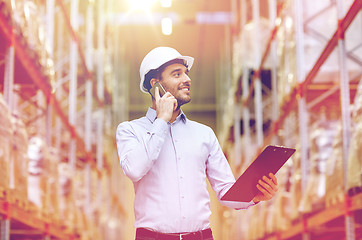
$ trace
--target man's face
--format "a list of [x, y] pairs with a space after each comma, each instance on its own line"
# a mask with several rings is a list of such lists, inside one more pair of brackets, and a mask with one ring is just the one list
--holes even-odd
[[186, 103], [190, 102], [191, 98], [190, 94], [191, 80], [188, 75], [188, 69], [182, 64], [176, 63], [166, 67], [164, 71], [162, 72], [162, 76], [160, 82], [164, 89], [172, 94], [176, 99], [179, 107]]

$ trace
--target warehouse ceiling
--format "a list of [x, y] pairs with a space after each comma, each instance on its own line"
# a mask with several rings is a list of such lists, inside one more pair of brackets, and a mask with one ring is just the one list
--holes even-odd
[[[185, 106], [184, 111], [193, 119], [198, 120], [215, 127], [216, 123], [216, 113], [215, 88], [216, 70], [222, 49], [225, 49], [225, 37], [229, 30], [230, 14], [231, 9], [230, 1], [210, 0], [173, 0], [171, 8], [161, 8], [159, 1], [147, 12], [140, 10], [131, 12], [128, 1], [122, 1], [119, 6], [121, 10], [117, 16], [115, 24], [119, 25], [120, 37], [120, 45], [123, 46], [127, 61], [130, 65], [130, 119], [142, 116], [150, 105], [150, 97], [139, 90], [139, 66], [144, 56], [153, 48], [159, 46], [168, 46], [176, 48], [181, 54], [195, 57], [195, 62], [189, 76], [192, 78], [191, 103]], [[161, 16], [169, 16], [174, 20], [173, 31], [171, 35], [167, 36], [162, 34], [160, 20]]]

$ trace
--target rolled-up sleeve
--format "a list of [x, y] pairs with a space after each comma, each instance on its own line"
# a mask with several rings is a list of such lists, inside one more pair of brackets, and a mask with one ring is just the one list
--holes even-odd
[[167, 132], [168, 127], [166, 122], [161, 119], [157, 119], [152, 123], [152, 128], [148, 130], [130, 122], [124, 122], [118, 125], [116, 133], [116, 137], [117, 149], [121, 167], [125, 174], [134, 182], [139, 181], [151, 168], [158, 157], [164, 142]]

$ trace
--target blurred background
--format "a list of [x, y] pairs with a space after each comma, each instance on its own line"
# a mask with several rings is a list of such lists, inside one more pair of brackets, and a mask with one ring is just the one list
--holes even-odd
[[210, 126], [215, 132], [236, 177], [240, 176], [257, 155], [269, 144], [297, 148], [296, 152], [278, 173], [279, 192], [271, 201], [261, 203], [247, 210], [238, 211], [221, 207], [211, 189], [212, 211], [211, 222], [215, 240], [264, 239], [362, 239], [362, 19], [362, 0], [117, 0], [0, 0], [0, 240], [19, 239], [134, 239], [133, 186], [120, 167], [115, 142], [116, 127], [121, 122], [143, 116], [151, 104], [151, 97], [139, 90], [139, 66], [144, 56], [156, 46], [168, 46], [177, 49], [181, 54], [195, 57], [195, 62], [190, 72], [192, 81], [191, 102], [182, 108], [189, 118]]

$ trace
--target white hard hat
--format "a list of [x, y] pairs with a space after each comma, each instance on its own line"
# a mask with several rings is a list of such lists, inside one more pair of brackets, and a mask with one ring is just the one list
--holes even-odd
[[144, 58], [140, 66], [140, 88], [142, 92], [147, 93], [148, 93], [148, 90], [144, 87], [145, 75], [150, 71], [158, 68], [164, 64], [172, 60], [179, 59], [185, 60], [188, 67], [188, 70], [190, 70], [192, 66], [194, 61], [193, 57], [186, 56], [182, 56], [178, 51], [172, 48], [168, 47], [157, 47], [150, 51]]

